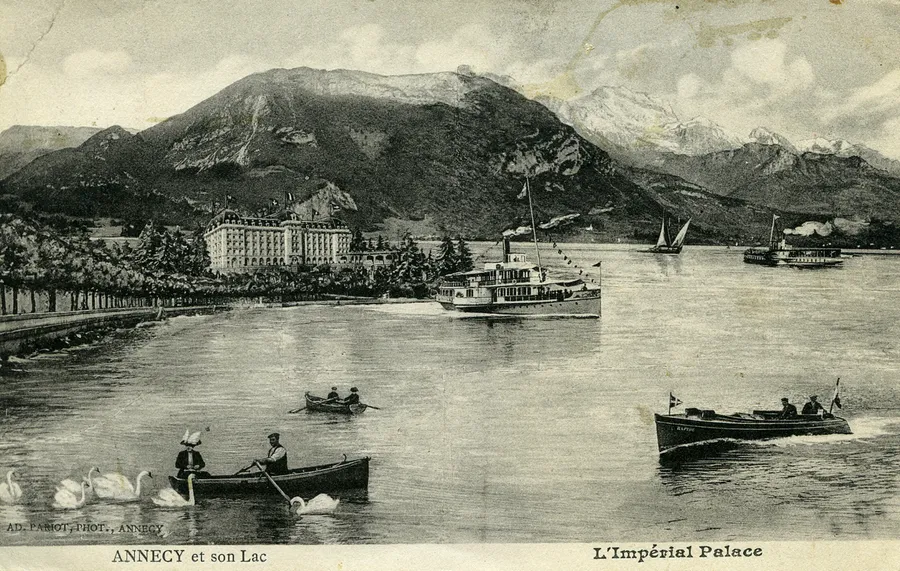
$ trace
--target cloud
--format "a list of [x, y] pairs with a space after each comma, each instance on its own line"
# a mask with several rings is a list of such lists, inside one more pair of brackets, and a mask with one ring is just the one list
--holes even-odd
[[783, 95], [807, 88], [812, 85], [814, 78], [813, 68], [804, 57], [796, 57], [788, 63], [787, 58], [787, 45], [779, 40], [759, 40], [736, 48], [731, 54], [731, 65], [730, 72], [734, 74], [737, 82], [742, 80], [766, 86], [770, 89], [772, 94]]
[[117, 51], [103, 52], [96, 50], [88, 50], [70, 54], [63, 62], [63, 72], [70, 77], [83, 77], [101, 74], [119, 74], [127, 72], [132, 63], [131, 58], [127, 52], [121, 50]]
[[677, 91], [679, 99], [690, 99], [698, 94], [702, 86], [702, 80], [696, 73], [690, 73], [680, 77], [677, 83]]
[[623, 77], [629, 79], [636, 79], [652, 74], [656, 68], [656, 61], [653, 54], [654, 48], [651, 44], [643, 44], [633, 49], [620, 51], [616, 55], [616, 63], [619, 74]]
[[873, 83], [859, 87], [830, 108], [825, 110], [825, 116], [830, 120], [853, 116], [859, 114], [871, 115], [875, 113], [881, 113], [900, 110], [900, 67], [888, 72]]

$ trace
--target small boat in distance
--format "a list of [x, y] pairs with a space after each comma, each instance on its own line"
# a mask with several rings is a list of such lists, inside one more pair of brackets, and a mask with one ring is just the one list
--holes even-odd
[[[284, 492], [291, 496], [302, 496], [310, 497], [317, 494], [352, 489], [364, 489], [368, 487], [369, 465], [370, 457], [348, 460], [330, 464], [293, 469], [284, 474], [270, 476]], [[262, 472], [227, 475], [195, 476], [192, 481], [195, 498], [254, 496], [259, 495], [278, 495], [278, 492]], [[185, 497], [188, 493], [188, 479], [169, 476], [170, 486]]]
[[312, 395], [309, 392], [305, 393], [306, 407], [306, 411], [319, 412], [326, 412], [342, 414], [362, 414], [369, 406], [362, 403], [350, 404], [346, 404], [338, 402], [330, 402], [325, 398]]
[[661, 229], [656, 245], [645, 251], [649, 253], [670, 254], [680, 254], [683, 247], [687, 231], [692, 219], [690, 219], [683, 225], [673, 240], [669, 235], [669, 230], [666, 223], [666, 219], [663, 218]]
[[841, 248], [821, 247], [795, 248], [787, 244], [784, 238], [779, 241], [775, 241], [775, 226], [778, 216], [774, 214], [770, 234], [769, 248], [751, 248], [744, 251], [742, 260], [747, 263], [770, 266], [788, 266], [802, 268], [820, 268], [837, 266], [843, 263]]

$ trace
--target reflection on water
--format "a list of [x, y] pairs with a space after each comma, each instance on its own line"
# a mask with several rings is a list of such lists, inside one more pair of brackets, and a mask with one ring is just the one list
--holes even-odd
[[[853, 258], [841, 272], [797, 272], [743, 265], [738, 252], [690, 247], [678, 258], [583, 246], [566, 250], [582, 268], [604, 258], [604, 311], [600, 320], [460, 318], [433, 303], [245, 310], [173, 320], [152, 327], [122, 331], [76, 351], [37, 355], [0, 369], [0, 469], [17, 468], [25, 495], [21, 506], [0, 506], [0, 521], [21, 524], [24, 530], [0, 534], [0, 544], [176, 543], [427, 543], [723, 539], [893, 538], [900, 522], [900, 462], [894, 453], [900, 442], [900, 402], [895, 379], [900, 349], [900, 259]], [[334, 515], [299, 517], [279, 495], [245, 499], [201, 498], [191, 507], [165, 510], [148, 499], [168, 483], [184, 429], [202, 430], [202, 453], [212, 474], [233, 473], [268, 451], [267, 434], [280, 431], [292, 467], [319, 464], [371, 455], [369, 491], [344, 493]], [[670, 390], [688, 405], [727, 411], [772, 407], [783, 395], [795, 402], [829, 390], [838, 375], [842, 378], [844, 409], [854, 435], [792, 438], [725, 447], [661, 464], [651, 413], [664, 411]], [[94, 500], [78, 511], [57, 511], [51, 507], [55, 487], [64, 477], [79, 481], [93, 465], [131, 478], [145, 468], [153, 473], [139, 502], [117, 505]], [[362, 401], [378, 407], [358, 416], [286, 412], [304, 405], [303, 393], [326, 394], [335, 385], [343, 395], [359, 386]], [[39, 523], [103, 523], [104, 532], [31, 531]]]

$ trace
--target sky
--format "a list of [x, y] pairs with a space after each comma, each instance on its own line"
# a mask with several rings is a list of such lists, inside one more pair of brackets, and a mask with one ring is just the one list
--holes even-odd
[[251, 1], [93, 0], [0, 0], [0, 81], [0, 130], [14, 124], [147, 127], [185, 110], [246, 75], [278, 67], [344, 68], [387, 74], [452, 71], [465, 64], [476, 72], [510, 76], [531, 95], [551, 95], [565, 99], [585, 97], [600, 86], [620, 86], [646, 94], [669, 105], [682, 121], [703, 116], [744, 137], [759, 125], [796, 141], [820, 137], [862, 143], [900, 160], [900, 0], [408, 0], [255, 0]]

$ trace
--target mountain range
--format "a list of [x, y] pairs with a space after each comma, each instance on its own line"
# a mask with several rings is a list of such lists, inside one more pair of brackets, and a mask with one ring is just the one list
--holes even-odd
[[50, 127], [15, 125], [0, 133], [0, 179], [5, 178], [29, 163], [36, 158], [51, 152], [65, 148], [76, 147], [101, 130], [100, 128], [86, 127], [72, 127], [60, 126]]
[[490, 78], [466, 72], [389, 77], [351, 70], [274, 69], [248, 76], [188, 110], [137, 134], [115, 126], [92, 134], [78, 146], [42, 154], [1, 181], [0, 190], [39, 210], [83, 217], [112, 217], [200, 225], [230, 196], [230, 205], [248, 213], [273, 208], [273, 201], [304, 200], [329, 185], [349, 195], [358, 209], [342, 211], [341, 217], [356, 229], [415, 227], [420, 235], [460, 234], [472, 238], [494, 238], [503, 230], [530, 222], [526, 204], [517, 198], [527, 175], [539, 219], [577, 212], [576, 224], [558, 231], [593, 240], [652, 240], [662, 215], [692, 217], [691, 242], [752, 241], [767, 235], [771, 212], [776, 209], [791, 224], [842, 217], [900, 221], [897, 197], [900, 184], [873, 150], [866, 160], [863, 146], [823, 142], [791, 144], [786, 138], [761, 128], [742, 138], [701, 117], [682, 122], [665, 104], [621, 88], [602, 88], [577, 101], [534, 101]]

